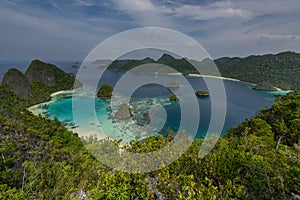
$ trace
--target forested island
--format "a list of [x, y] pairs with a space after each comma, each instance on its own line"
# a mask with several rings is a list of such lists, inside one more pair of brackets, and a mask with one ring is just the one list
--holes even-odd
[[209, 96], [209, 92], [207, 91], [197, 90], [199, 91], [196, 91], [195, 95], [199, 97], [208, 97]]
[[[232, 58], [226, 57], [213, 60], [220, 71], [221, 76], [240, 80], [246, 82], [256, 84], [264, 82], [285, 90], [300, 90], [300, 54], [293, 52], [283, 52], [278, 54], [256, 55], [258, 56], [253, 55], [243, 58], [236, 57]], [[187, 58], [183, 58], [179, 59], [167, 54], [163, 54], [159, 59], [155, 60], [150, 58], [146, 58], [141, 60], [133, 60], [129, 59], [125, 60], [114, 60], [108, 68], [116, 70], [127, 71], [141, 64], [154, 63], [164, 64], [173, 68], [184, 75], [195, 74], [199, 73], [192, 64], [196, 65], [204, 72], [210, 72], [210, 68], [213, 64], [212, 60], [208, 59], [201, 61], [190, 60]], [[213, 75], [211, 74], [200, 74], [203, 75]]]
[[[300, 194], [300, 92], [292, 92], [284, 96], [277, 96], [273, 106], [262, 110], [254, 117], [246, 120], [238, 126], [229, 131], [228, 135], [220, 139], [212, 152], [202, 159], [197, 156], [203, 139], [196, 139], [189, 149], [177, 161], [159, 170], [141, 174], [135, 173], [131, 174], [122, 172], [108, 167], [96, 160], [86, 149], [82, 141], [77, 134], [67, 130], [57, 119], [51, 120], [40, 116], [36, 116], [27, 110], [28, 106], [48, 100], [51, 93], [72, 88], [76, 80], [78, 88], [81, 84], [71, 75], [64, 72], [55, 66], [35, 59], [30, 65], [24, 75], [16, 69], [12, 69], [7, 72], [0, 87], [0, 199], [288, 199]], [[276, 86], [287, 86], [292, 89], [299, 88], [299, 76], [295, 77], [299, 70], [291, 67], [297, 62], [298, 54], [288, 52], [281, 55], [274, 55], [241, 59], [223, 59], [223, 66], [235, 60], [237, 66], [242, 68], [257, 65], [251, 77], [248, 72], [245, 76], [237, 68], [234, 74], [229, 68], [230, 77], [245, 79], [248, 73], [251, 83], [260, 78], [254, 73], [263, 73], [258, 66], [266, 65], [267, 61], [257, 64], [261, 60], [283, 59], [288, 64], [282, 64], [281, 74], [288, 69], [294, 69], [294, 73], [289, 78], [279, 79], [282, 75], [274, 71], [274, 76], [265, 76], [265, 79]], [[124, 148], [133, 152], [150, 152], [166, 146], [174, 137], [174, 133], [170, 130], [168, 137], [157, 136], [134, 142]], [[164, 56], [164, 63], [172, 63], [172, 58]], [[271, 62], [263, 70], [276, 66]], [[111, 93], [111, 89], [106, 89], [105, 96]], [[222, 73], [227, 73], [226, 66]], [[249, 63], [243, 67], [242, 63]], [[115, 141], [108, 141], [117, 145]]]
[[106, 84], [103, 84], [99, 89], [97, 93], [97, 97], [102, 98], [106, 98], [111, 97], [113, 93], [113, 89], [110, 85]]

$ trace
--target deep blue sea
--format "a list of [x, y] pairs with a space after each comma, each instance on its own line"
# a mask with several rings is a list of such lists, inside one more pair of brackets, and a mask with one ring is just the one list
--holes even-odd
[[[81, 128], [96, 130], [101, 127], [108, 136], [114, 139], [119, 139], [126, 135], [126, 128], [118, 129], [117, 125], [111, 121], [110, 104], [100, 99], [83, 96], [74, 96], [70, 95], [65, 95], [57, 96], [55, 100], [47, 104], [41, 112], [50, 118], [56, 117], [70, 129], [77, 125], [74, 119], [72, 111], [75, 109], [80, 109], [82, 119], [85, 122], [80, 124]], [[273, 96], [274, 92], [253, 90], [250, 86], [240, 82], [228, 80], [223, 81], [225, 87], [227, 104], [225, 109], [227, 109], [224, 127], [221, 134], [226, 134], [226, 131], [236, 126], [244, 120], [253, 116], [263, 108], [269, 107], [273, 104], [274, 100]], [[166, 119], [162, 130], [156, 130], [161, 134], [165, 134], [169, 128], [177, 131], [179, 127], [181, 114], [180, 103], [170, 103], [169, 96], [173, 93], [169, 89], [158, 84], [146, 84], [135, 91], [132, 96], [130, 101], [133, 110], [134, 122], [142, 125], [148, 123], [146, 114], [150, 108], [147, 104], [160, 105], [166, 110]], [[200, 116], [199, 127], [196, 136], [201, 137], [205, 135], [211, 120], [211, 97], [206, 98], [197, 98], [200, 111]], [[217, 79], [213, 78], [205, 78], [206, 82], [200, 77], [187, 77], [187, 80], [194, 90], [207, 90], [206, 81], [214, 84]], [[98, 87], [104, 83], [114, 86], [123, 75], [123, 72], [113, 71], [106, 71], [98, 84]], [[2, 79], [3, 75], [9, 68], [14, 67], [20, 69], [23, 73], [29, 64], [29, 62], [0, 62], [1, 70], [0, 78]], [[55, 64], [67, 72], [76, 74], [77, 70], [71, 67], [75, 64], [80, 65], [76, 62], [50, 62]], [[97, 115], [97, 121], [93, 118], [91, 113], [85, 109], [85, 105], [95, 102], [95, 107]], [[138, 79], [142, 79], [154, 75], [144, 74], [132, 74], [130, 78], [133, 82]], [[168, 82], [174, 82], [175, 78], [171, 75], [160, 75], [160, 78]], [[186, 85], [182, 84], [179, 89], [175, 90], [180, 95], [184, 95]], [[72, 107], [73, 101], [80, 102], [80, 106], [77, 108]], [[191, 116], [188, 121], [195, 124], [195, 121]], [[130, 138], [138, 138], [141, 136], [131, 135]], [[188, 98], [183, 100], [188, 102]], [[159, 113], [156, 118], [160, 118]], [[125, 85], [123, 89], [127, 90]]]

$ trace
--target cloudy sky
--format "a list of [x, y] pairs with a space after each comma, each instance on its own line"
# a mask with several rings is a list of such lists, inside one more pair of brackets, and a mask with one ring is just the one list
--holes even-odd
[[31, 60], [35, 58], [46, 60], [81, 60], [99, 43], [110, 36], [129, 29], [140, 27], [150, 26], [170, 28], [184, 33], [198, 41], [208, 52], [214, 58], [226, 56], [246, 56], [250, 54], [256, 54], [275, 53], [288, 50], [300, 52], [300, 0], [294, 0], [0, 0], [0, 7], [0, 60]]

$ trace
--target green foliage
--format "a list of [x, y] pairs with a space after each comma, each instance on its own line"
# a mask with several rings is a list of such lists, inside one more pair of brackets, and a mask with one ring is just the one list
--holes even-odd
[[5, 75], [3, 79], [3, 83], [7, 84], [10, 88], [11, 87], [14, 94], [21, 98], [26, 99], [28, 99], [31, 95], [32, 97], [32, 89], [26, 77], [18, 70], [14, 68], [8, 70]]
[[260, 56], [251, 56], [244, 58], [222, 58], [215, 60], [215, 62], [221, 72], [222, 76], [227, 77], [233, 78], [252, 83], [257, 83], [266, 82], [273, 85], [284, 89], [299, 90], [300, 88], [300, 67], [300, 54], [293, 52], [283, 52], [275, 55], [271, 54]]
[[97, 97], [101, 98], [106, 97], [111, 97], [113, 92], [113, 88], [109, 85], [107, 84], [103, 84], [100, 88], [97, 93]]
[[34, 60], [29, 66], [24, 75], [19, 71], [15, 69], [11, 69], [5, 74], [2, 85], [3, 84], [7, 85], [10, 91], [25, 101], [21, 102], [28, 106], [42, 102], [50, 99], [50, 94], [62, 90], [66, 90], [83, 86], [73, 75], [66, 73], [54, 65], [42, 62], [38, 60]]
[[300, 138], [299, 129], [300, 125], [299, 121], [300, 117], [300, 92], [293, 92], [295, 93], [290, 93], [285, 96], [278, 96], [276, 101], [273, 106], [269, 109], [262, 110], [258, 116], [254, 118], [249, 121], [247, 120], [237, 127], [231, 130], [230, 133], [234, 135], [245, 135], [254, 134], [259, 136], [262, 135], [272, 135], [275, 141], [278, 141], [280, 137], [282, 138], [281, 143], [289, 146], [293, 146], [299, 142]]
[[255, 88], [253, 89], [262, 90], [275, 91], [277, 90], [274, 86], [269, 83], [265, 82], [260, 82], [252, 88]]
[[[217, 67], [223, 77], [238, 79], [247, 82], [256, 84], [260, 83], [264, 87], [257, 87], [264, 89], [275, 89], [270, 86], [274, 86], [288, 90], [300, 90], [300, 54], [293, 52], [283, 52], [275, 55], [271, 54], [260, 56], [251, 56], [244, 58], [240, 58], [236, 57], [232, 58], [226, 57], [214, 60]], [[165, 53], [162, 57], [155, 61], [155, 60], [148, 58], [141, 60], [116, 60], [109, 65], [109, 69], [127, 71], [139, 65], [150, 63], [164, 64], [180, 72], [184, 75], [192, 74], [196, 74], [200, 73], [193, 67], [196, 66], [198, 70], [200, 70], [202, 75], [213, 75], [218, 76], [219, 73], [213, 68], [214, 64], [211, 59], [205, 59], [202, 61], [187, 60], [187, 58], [177, 59]]]
[[39, 60], [34, 60], [29, 66], [25, 73], [25, 76], [32, 82], [39, 82], [50, 87], [51, 87], [51, 92], [54, 91], [72, 89], [75, 81], [75, 77], [73, 75], [66, 73], [60, 69], [56, 66], [51, 64], [45, 63]]
[[[48, 95], [41, 90], [50, 87], [38, 81], [30, 83], [35, 92], [32, 99], [24, 100], [15, 95], [10, 87], [6, 84], [0, 84], [0, 199], [79, 199], [80, 194], [92, 199], [157, 199], [161, 197], [168, 199], [289, 199], [292, 193], [300, 194], [300, 133], [300, 92], [289, 93], [285, 96], [277, 96], [274, 105], [269, 109], [264, 109], [252, 119], [246, 120], [238, 126], [230, 131], [228, 135], [220, 139], [213, 150], [202, 160], [198, 156], [202, 139], [194, 141], [188, 150], [175, 162], [158, 170], [147, 173], [126, 173], [107, 167], [93, 157], [87, 149], [102, 152], [103, 156], [107, 156], [113, 162], [123, 157], [117, 152], [111, 151], [112, 147], [134, 152], [151, 152], [165, 147], [174, 137], [172, 132], [166, 137], [160, 136], [150, 137], [142, 141], [134, 141], [128, 146], [122, 147], [115, 141], [95, 141], [92, 137], [83, 142], [79, 137], [66, 129], [57, 119], [51, 120], [33, 114], [26, 110], [26, 106], [38, 100], [44, 100]], [[169, 157], [160, 159], [170, 159], [177, 153], [171, 151]], [[175, 146], [176, 151], [181, 146]]]
[[145, 64], [153, 63], [166, 65], [173, 68], [179, 72], [186, 74], [189, 74], [190, 72], [194, 73], [198, 73], [197, 72], [192, 64], [184, 58], [180, 59], [177, 59], [168, 54], [164, 54], [157, 60], [156, 61], [150, 58], [146, 58], [141, 60], [129, 60], [131, 59], [125, 60], [116, 60], [112, 62], [108, 68], [109, 69], [124, 71], [128, 71], [132, 69], [137, 66]]

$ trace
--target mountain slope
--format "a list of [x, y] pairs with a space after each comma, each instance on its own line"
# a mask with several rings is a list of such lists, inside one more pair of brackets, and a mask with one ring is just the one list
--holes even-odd
[[13, 69], [8, 70], [3, 79], [3, 83], [7, 84], [10, 88], [11, 87], [14, 93], [21, 98], [26, 99], [27, 99], [32, 96], [32, 89], [29, 82], [25, 76], [18, 70], [13, 68]]
[[29, 66], [24, 75], [16, 69], [12, 69], [8, 70], [4, 76], [3, 83], [7, 84], [14, 94], [15, 94], [22, 99], [27, 99], [26, 104], [30, 105], [45, 101], [50, 98], [50, 94], [60, 90], [66, 90], [76, 88], [81, 86], [81, 83], [75, 79], [74, 75], [66, 73], [60, 69], [56, 66], [51, 64], [45, 63], [39, 60], [33, 60]]
[[288, 90], [289, 89], [296, 90], [300, 90], [300, 54], [293, 52], [284, 52], [277, 54], [272, 54], [260, 56], [251, 56], [244, 58], [222, 58], [215, 60], [215, 62], [219, 68], [222, 76], [238, 79], [244, 81], [253, 83], [268, 82], [275, 86]]
[[[214, 61], [218, 68], [221, 76], [230, 78], [239, 79], [239, 80], [256, 84], [261, 83], [268, 83], [274, 86], [288, 90], [300, 90], [300, 54], [293, 52], [284, 52], [277, 54], [271, 54], [259, 56], [254, 56], [254, 55], [244, 58], [235, 57], [233, 58], [225, 57], [214, 60]], [[192, 65], [199, 67], [203, 75], [214, 75], [218, 76], [218, 72], [212, 69], [213, 62], [209, 59], [205, 59], [201, 62], [192, 60], [188, 60], [185, 58], [179, 59], [175, 58], [168, 54], [164, 54], [156, 61], [150, 59], [144, 60], [117, 60], [112, 63], [109, 68], [123, 71], [127, 71], [139, 65], [150, 63], [157, 63], [166, 65], [173, 68], [179, 72], [186, 74], [198, 73]]]

